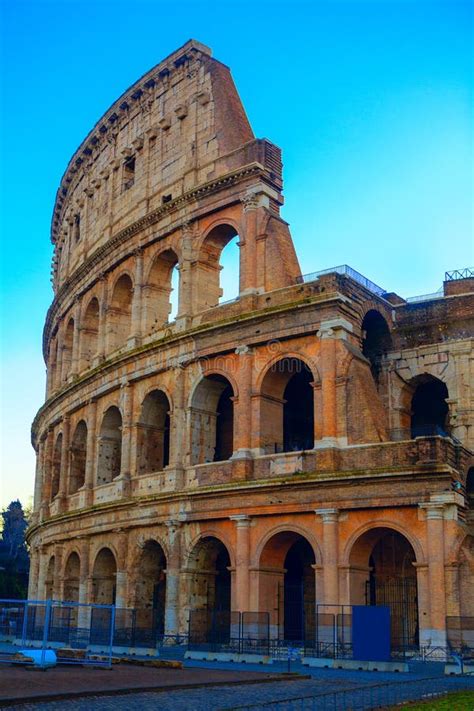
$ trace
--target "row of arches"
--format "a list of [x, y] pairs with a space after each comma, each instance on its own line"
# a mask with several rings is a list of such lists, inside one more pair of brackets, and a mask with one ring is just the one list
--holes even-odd
[[[314, 447], [315, 417], [313, 375], [307, 364], [297, 358], [284, 358], [272, 365], [263, 378], [261, 388], [260, 440], [262, 453], [274, 453], [308, 450]], [[193, 465], [228, 460], [234, 454], [234, 402], [236, 395], [233, 384], [222, 374], [212, 374], [202, 378], [194, 389], [189, 410], [189, 464]], [[142, 403], [136, 426], [136, 472], [140, 475], [161, 471], [170, 464], [170, 437], [172, 421], [172, 408], [166, 393], [159, 389], [149, 392]], [[411, 436], [447, 434], [449, 423], [446, 385], [432, 376], [426, 375], [419, 378], [412, 391], [411, 408]], [[58, 495], [62, 465], [68, 469], [68, 493], [75, 493], [85, 484], [88, 450], [88, 427], [85, 420], [80, 420], [73, 433], [66, 463], [63, 458], [63, 433], [57, 435], [51, 462], [51, 499]], [[123, 420], [120, 408], [113, 404], [104, 412], [98, 434], [96, 484], [108, 484], [121, 474]]]
[[[124, 270], [111, 285], [109, 297], [103, 304], [99, 295], [92, 296], [80, 315], [71, 315], [64, 328], [51, 343], [49, 365], [53, 385], [58, 386], [68, 378], [72, 371], [79, 372], [90, 367], [99, 353], [106, 355], [126, 346], [128, 340], [136, 331], [141, 336], [150, 335], [175, 319], [179, 311], [185, 310], [185, 304], [180, 304], [183, 287], [181, 275], [182, 269], [178, 255], [172, 248], [160, 252], [153, 258], [140, 283], [130, 272]], [[238, 237], [236, 229], [230, 225], [219, 225], [209, 232], [201, 247], [200, 269], [197, 279], [200, 293], [199, 310], [215, 306], [223, 300], [239, 296], [239, 270]], [[140, 297], [136, 313], [131, 313], [137, 293]]]
[[[416, 569], [417, 557], [412, 544], [401, 532], [381, 526], [367, 530], [354, 541], [349, 557], [350, 587], [349, 594], [350, 604], [389, 605], [392, 610], [392, 635], [395, 641], [403, 639], [413, 644], [417, 644], [419, 635], [418, 592]], [[257, 566], [259, 571], [258, 588], [258, 610], [269, 612], [273, 633], [287, 640], [305, 640], [314, 636], [316, 605], [322, 594], [317, 590], [317, 553], [310, 538], [293, 530], [283, 530], [273, 535], [262, 547]], [[200, 538], [182, 563], [187, 582], [183, 588], [182, 603], [187, 610], [207, 610], [209, 620], [217, 613], [230, 613], [233, 608], [233, 560], [224, 541], [213, 535]], [[127, 604], [135, 609], [153, 611], [158, 633], [163, 633], [167, 598], [166, 583], [167, 559], [165, 551], [158, 541], [149, 538], [142, 546], [134, 561], [134, 569], [128, 571], [131, 593]], [[91, 567], [90, 602], [101, 604], [114, 604], [117, 597], [117, 560], [112, 548], [105, 546], [98, 551]], [[63, 600], [78, 602], [81, 577], [81, 561], [77, 552], [71, 552], [64, 567]], [[54, 555], [49, 561], [45, 584], [46, 597], [53, 597], [55, 562]]]

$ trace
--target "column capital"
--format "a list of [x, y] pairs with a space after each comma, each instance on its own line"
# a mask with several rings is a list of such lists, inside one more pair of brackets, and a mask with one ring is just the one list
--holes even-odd
[[237, 514], [235, 515], [231, 515], [229, 518], [230, 520], [235, 522], [237, 528], [246, 528], [250, 525], [251, 519], [251, 517], [245, 514]]
[[337, 523], [339, 519], [339, 513], [340, 513], [339, 509], [333, 508], [322, 508], [315, 510], [315, 514], [321, 516], [323, 520], [323, 523]]
[[321, 321], [319, 329], [316, 334], [317, 338], [324, 339], [330, 338], [337, 339], [347, 339], [347, 333], [353, 333], [353, 326], [349, 321], [343, 318], [337, 318], [335, 319], [330, 319], [325, 321]]
[[177, 529], [182, 526], [182, 521], [180, 521], [176, 519], [169, 519], [163, 522], [165, 526], [169, 529]]
[[440, 502], [428, 502], [419, 504], [419, 508], [425, 511], [427, 520], [438, 520], [443, 519], [444, 515], [445, 504]]

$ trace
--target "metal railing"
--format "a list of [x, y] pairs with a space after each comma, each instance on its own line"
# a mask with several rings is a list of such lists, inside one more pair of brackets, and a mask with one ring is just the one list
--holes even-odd
[[428, 677], [420, 679], [361, 686], [353, 688], [270, 701], [230, 707], [235, 711], [251, 710], [256, 711], [272, 709], [276, 711], [334, 711], [340, 709], [349, 709], [353, 711], [367, 711], [419, 700], [430, 700], [446, 694], [451, 691], [465, 691], [474, 690], [474, 678], [465, 677], [459, 678]]
[[449, 281], [465, 279], [474, 277], [474, 267], [467, 267], [465, 268], [448, 272], [445, 272], [445, 281]]
[[419, 303], [427, 301], [435, 300], [444, 298], [444, 291], [442, 286], [437, 292], [414, 296], [406, 298], [405, 301], [410, 304], [411, 303]]
[[366, 288], [373, 293], [382, 296], [387, 293], [386, 290], [376, 284], [348, 265], [341, 265], [334, 267], [316, 272], [302, 275], [296, 278], [296, 283], [306, 283], [317, 280], [319, 277], [334, 273], [349, 277]]
[[[101, 664], [111, 667], [111, 661], [115, 612], [115, 606], [76, 603], [72, 602], [0, 599], [0, 663], [15, 663], [45, 667], [51, 664]], [[93, 621], [99, 611], [102, 651], [102, 655], [99, 659], [92, 648], [97, 630], [97, 622]]]

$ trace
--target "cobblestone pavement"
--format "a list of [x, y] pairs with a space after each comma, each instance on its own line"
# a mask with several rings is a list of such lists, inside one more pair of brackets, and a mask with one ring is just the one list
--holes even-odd
[[[246, 704], [256, 704], [305, 696], [309, 697], [329, 691], [341, 691], [345, 689], [353, 692], [360, 687], [367, 687], [367, 682], [363, 683], [350, 682], [348, 678], [330, 679], [312, 679], [308, 680], [275, 682], [234, 686], [226, 686], [163, 692], [149, 692], [110, 696], [90, 697], [79, 699], [50, 702], [15, 705], [16, 711], [61, 711], [66, 708], [72, 711], [87, 711], [91, 710], [104, 711], [171, 711], [222, 711]], [[343, 705], [337, 704], [338, 711], [351, 707], [349, 695]], [[446, 678], [446, 688], [455, 687], [458, 680], [451, 678]], [[295, 708], [289, 703], [287, 707], [279, 707], [279, 711]], [[470, 683], [474, 691], [474, 678]], [[372, 676], [372, 684], [376, 683]], [[423, 682], [419, 680], [420, 688]]]

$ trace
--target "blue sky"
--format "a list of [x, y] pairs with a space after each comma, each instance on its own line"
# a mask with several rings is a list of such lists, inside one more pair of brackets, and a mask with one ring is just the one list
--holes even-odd
[[237, 2], [116, 0], [0, 0], [2, 45], [1, 197], [2, 270], [1, 274], [2, 422], [2, 506], [18, 496], [25, 504], [33, 491], [34, 457], [29, 442], [30, 423], [44, 396], [44, 366], [41, 353], [41, 336], [45, 313], [52, 299], [49, 277], [52, 250], [48, 234], [56, 189], [71, 154], [104, 111], [132, 82], [192, 36], [213, 48], [214, 56], [230, 66], [256, 136], [268, 138], [283, 148], [286, 203], [282, 215], [290, 224], [303, 273], [347, 263], [380, 285], [406, 296], [435, 291], [441, 285], [444, 271], [473, 264], [473, 196], [472, 113], [472, 2], [457, 0], [311, 0]]

